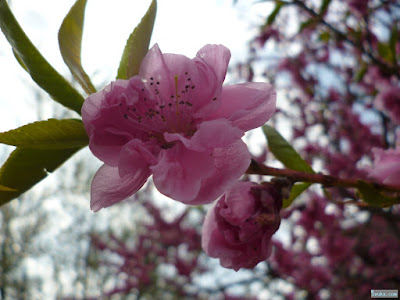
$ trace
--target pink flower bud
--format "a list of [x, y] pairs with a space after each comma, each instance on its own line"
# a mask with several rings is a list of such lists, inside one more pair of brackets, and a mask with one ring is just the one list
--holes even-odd
[[237, 271], [241, 268], [253, 268], [260, 262], [268, 258], [271, 253], [271, 245], [270, 241], [272, 236], [277, 230], [280, 224], [280, 218], [279, 214], [282, 204], [282, 199], [280, 191], [273, 185], [269, 183], [261, 186], [251, 182], [238, 182], [233, 188], [229, 190], [211, 207], [206, 216], [203, 227], [202, 244], [203, 248], [208, 255], [215, 258], [219, 258], [222, 266], [227, 268], [231, 268]]

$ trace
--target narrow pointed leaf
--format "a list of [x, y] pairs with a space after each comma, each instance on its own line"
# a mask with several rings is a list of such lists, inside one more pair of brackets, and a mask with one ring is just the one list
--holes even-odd
[[326, 13], [331, 2], [331, 0], [323, 0], [323, 2], [322, 2], [320, 10], [319, 15], [322, 16]]
[[0, 190], [0, 205], [2, 205], [17, 197], [29, 189], [44, 178], [51, 172], [52, 172], [76, 152], [82, 148], [54, 149], [32, 149], [21, 147], [19, 147], [13, 151], [0, 170], [0, 184], [15, 190], [16, 191], [8, 191]]
[[84, 20], [84, 14], [87, 0], [77, 0], [65, 18], [59, 30], [58, 37], [60, 51], [64, 61], [70, 70], [72, 74], [86, 92], [88, 94], [96, 92], [96, 91], [88, 76], [82, 67], [81, 56], [82, 36]]
[[15, 192], [16, 190], [5, 186], [0, 184], [0, 192]]
[[270, 26], [274, 21], [279, 13], [281, 9], [286, 3], [282, 1], [276, 1], [275, 7], [274, 9], [268, 17], [265, 25], [263, 26], [265, 27]]
[[389, 196], [377, 190], [374, 186], [363, 181], [359, 180], [357, 186], [358, 189], [362, 196], [363, 200], [371, 206], [384, 208], [385, 207], [389, 207], [393, 205], [400, 204], [400, 196], [395, 197]]
[[391, 63], [394, 63], [392, 64], [397, 65], [398, 64], [397, 59], [397, 53], [396, 46], [399, 39], [397, 24], [393, 24], [392, 28], [389, 41], [389, 47], [391, 51], [391, 56], [392, 60]]
[[157, 6], [156, 0], [153, 0], [148, 10], [129, 38], [125, 47], [120, 63], [117, 76], [118, 79], [126, 79], [134, 76], [138, 74], [142, 60], [148, 51], [151, 36], [154, 24], [156, 14]]
[[291, 196], [287, 199], [283, 199], [283, 207], [285, 208], [289, 207], [296, 198], [301, 194], [310, 186], [311, 186], [311, 183], [300, 183], [293, 185], [290, 195]]
[[81, 94], [67, 81], [49, 64], [32, 43], [21, 28], [11, 11], [6, 0], [0, 0], [0, 27], [5, 36], [12, 47], [15, 55], [20, 63], [28, 72], [34, 81], [42, 88], [56, 101], [80, 114], [81, 107], [84, 100]]
[[0, 143], [21, 147], [41, 149], [61, 149], [83, 147], [88, 144], [88, 138], [82, 122], [74, 119], [66, 119], [62, 120], [52, 119], [45, 121], [41, 121], [28, 124], [16, 129], [1, 133], [0, 134]]
[[270, 151], [273, 153], [276, 158], [280, 161], [288, 168], [293, 170], [311, 173], [315, 173], [314, 172], [308, 163], [304, 160], [301, 157], [296, 151], [273, 127], [266, 125], [262, 126], [262, 128], [264, 133], [267, 138]]

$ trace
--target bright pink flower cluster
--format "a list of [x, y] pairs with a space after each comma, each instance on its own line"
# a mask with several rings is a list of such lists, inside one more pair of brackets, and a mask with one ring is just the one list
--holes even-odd
[[90, 140], [90, 149], [104, 164], [98, 171], [93, 180], [91, 190], [91, 208], [96, 211], [121, 201], [138, 191], [152, 174], [155, 186], [161, 193], [178, 201], [188, 204], [203, 204], [212, 202], [237, 181], [250, 165], [250, 155], [246, 145], [241, 139], [245, 132], [263, 125], [275, 111], [276, 94], [271, 85], [264, 83], [246, 83], [222, 87], [230, 57], [230, 51], [222, 45], [208, 45], [202, 48], [193, 60], [181, 55], [162, 53], [156, 44], [143, 59], [139, 75], [127, 80], [117, 80], [106, 87], [103, 91], [90, 95], [86, 100], [82, 109], [82, 119]]
[[253, 268], [260, 262], [268, 258], [271, 253], [271, 237], [278, 230], [280, 223], [280, 219], [279, 212], [282, 206], [282, 197], [279, 191], [271, 184], [265, 184], [261, 186], [251, 182], [238, 182], [220, 198], [208, 212], [203, 225], [202, 244], [203, 248], [208, 255], [215, 258], [219, 258], [222, 266], [227, 268], [231, 268], [237, 271], [241, 268]]

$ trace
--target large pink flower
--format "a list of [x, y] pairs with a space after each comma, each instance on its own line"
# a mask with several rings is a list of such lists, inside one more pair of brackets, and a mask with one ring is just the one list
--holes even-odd
[[214, 200], [233, 184], [246, 170], [250, 162], [250, 157], [247, 147], [241, 139], [245, 131], [261, 126], [267, 121], [274, 112], [276, 95], [274, 89], [267, 83], [248, 83], [222, 87], [230, 57], [229, 49], [221, 45], [208, 45], [202, 48], [193, 60], [181, 55], [162, 53], [156, 44], [143, 59], [139, 75], [127, 80], [117, 80], [106, 87], [103, 91], [90, 95], [86, 100], [82, 109], [82, 119], [90, 139], [90, 149], [104, 164], [95, 175], [91, 189], [91, 208], [95, 211], [121, 201], [133, 194], [141, 188], [151, 174], [156, 188], [162, 193], [178, 201], [189, 204], [200, 204], [209, 203]]
[[271, 236], [278, 230], [280, 223], [280, 218], [279, 214], [282, 204], [282, 197], [280, 191], [271, 184], [266, 184], [262, 186], [249, 182], [238, 182], [219, 199], [208, 211], [204, 221], [202, 237], [202, 246], [205, 252], [210, 256], [215, 258], [219, 258], [222, 266], [227, 268], [231, 268], [237, 271], [241, 268], [253, 268], [260, 262], [268, 258], [271, 253]]

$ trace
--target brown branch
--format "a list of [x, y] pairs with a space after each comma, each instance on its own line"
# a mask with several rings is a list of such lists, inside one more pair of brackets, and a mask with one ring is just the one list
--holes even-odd
[[305, 11], [316, 21], [324, 26], [332, 32], [339, 38], [348, 44], [352, 46], [361, 50], [366, 56], [370, 58], [372, 62], [378, 66], [384, 73], [393, 75], [400, 79], [400, 73], [398, 72], [398, 68], [390, 66], [385, 63], [379, 59], [371, 52], [366, 49], [360, 44], [356, 42], [349, 38], [347, 34], [341, 31], [337, 28], [323, 19], [324, 18], [311, 8], [306, 5], [303, 1], [299, 0], [292, 0], [292, 2], [288, 2], [288, 4], [294, 5]]
[[246, 173], [246, 174], [250, 174], [267, 175], [279, 177], [285, 177], [289, 178], [293, 182], [300, 182], [317, 183], [321, 184], [326, 187], [334, 187], [357, 188], [359, 185], [360, 181], [371, 185], [375, 188], [382, 191], [395, 192], [400, 192], [400, 186], [383, 184], [374, 181], [361, 179], [345, 178], [341, 178], [329, 175], [325, 175], [320, 173], [310, 173], [298, 171], [287, 169], [280, 169], [266, 166], [258, 163], [252, 159], [252, 161]]

